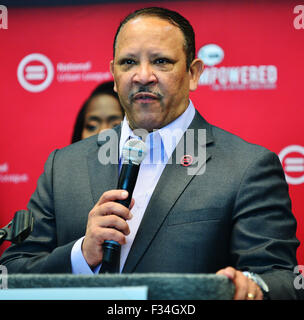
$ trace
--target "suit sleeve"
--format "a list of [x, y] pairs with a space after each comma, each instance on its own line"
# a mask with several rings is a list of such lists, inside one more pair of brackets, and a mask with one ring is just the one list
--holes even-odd
[[296, 221], [291, 210], [291, 203], [287, 185], [281, 164], [276, 154], [266, 151], [253, 161], [247, 169], [241, 181], [235, 203], [232, 220], [231, 250], [232, 256], [232, 264], [238, 269], [243, 271], [247, 270], [257, 273], [262, 277], [269, 287], [271, 299], [297, 299], [302, 293], [294, 287], [294, 280], [296, 275], [292, 272], [297, 264], [296, 257], [296, 252], [299, 242], [296, 238]]
[[1, 258], [0, 263], [7, 267], [9, 273], [71, 273], [71, 263], [70, 258], [71, 252], [74, 242], [69, 243], [63, 246], [57, 247], [56, 226], [56, 221], [54, 209], [53, 194], [53, 165], [57, 149], [50, 154], [45, 166], [44, 171], [38, 180], [37, 187], [28, 204], [28, 209], [33, 213], [34, 221], [33, 233], [22, 243], [18, 245], [12, 244], [4, 253]]

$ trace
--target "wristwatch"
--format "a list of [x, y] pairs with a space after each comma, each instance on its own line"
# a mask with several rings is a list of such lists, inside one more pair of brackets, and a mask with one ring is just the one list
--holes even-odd
[[269, 298], [269, 288], [267, 284], [265, 282], [258, 274], [246, 271], [241, 272], [248, 278], [255, 282], [260, 288], [263, 294], [263, 298], [264, 300], [268, 300]]

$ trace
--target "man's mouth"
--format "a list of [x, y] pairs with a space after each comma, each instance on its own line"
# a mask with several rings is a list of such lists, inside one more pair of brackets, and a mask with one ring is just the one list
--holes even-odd
[[155, 101], [159, 99], [159, 96], [153, 93], [147, 92], [141, 92], [137, 93], [133, 96], [133, 100], [138, 102], [145, 103], [149, 103]]

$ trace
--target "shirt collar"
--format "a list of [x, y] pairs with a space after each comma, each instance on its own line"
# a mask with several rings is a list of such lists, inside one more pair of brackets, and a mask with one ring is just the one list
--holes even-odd
[[[195, 115], [195, 109], [193, 104], [191, 100], [189, 100], [189, 104], [187, 108], [180, 116], [170, 123], [164, 127], [160, 129], [153, 132], [149, 133], [149, 135], [158, 134], [161, 136], [164, 146], [165, 151], [168, 159], [170, 158], [179, 141], [191, 123]], [[135, 135], [129, 126], [128, 122], [125, 115], [122, 125], [120, 141], [119, 148], [119, 154], [121, 159], [121, 156], [123, 147], [127, 140], [131, 137], [136, 137]]]

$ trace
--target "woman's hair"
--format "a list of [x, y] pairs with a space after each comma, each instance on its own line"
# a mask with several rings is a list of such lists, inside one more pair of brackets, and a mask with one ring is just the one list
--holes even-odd
[[[118, 100], [119, 102], [119, 99], [117, 93], [113, 90], [114, 85], [114, 81], [109, 81], [101, 84], [96, 87], [90, 95], [88, 99], [86, 100], [81, 108], [78, 113], [74, 127], [73, 133], [72, 136], [72, 143], [82, 140], [82, 132], [84, 128], [85, 118], [86, 111], [89, 104], [93, 98], [101, 94], [107, 94], [112, 96]], [[122, 108], [122, 112], [124, 115], [124, 112]]]

